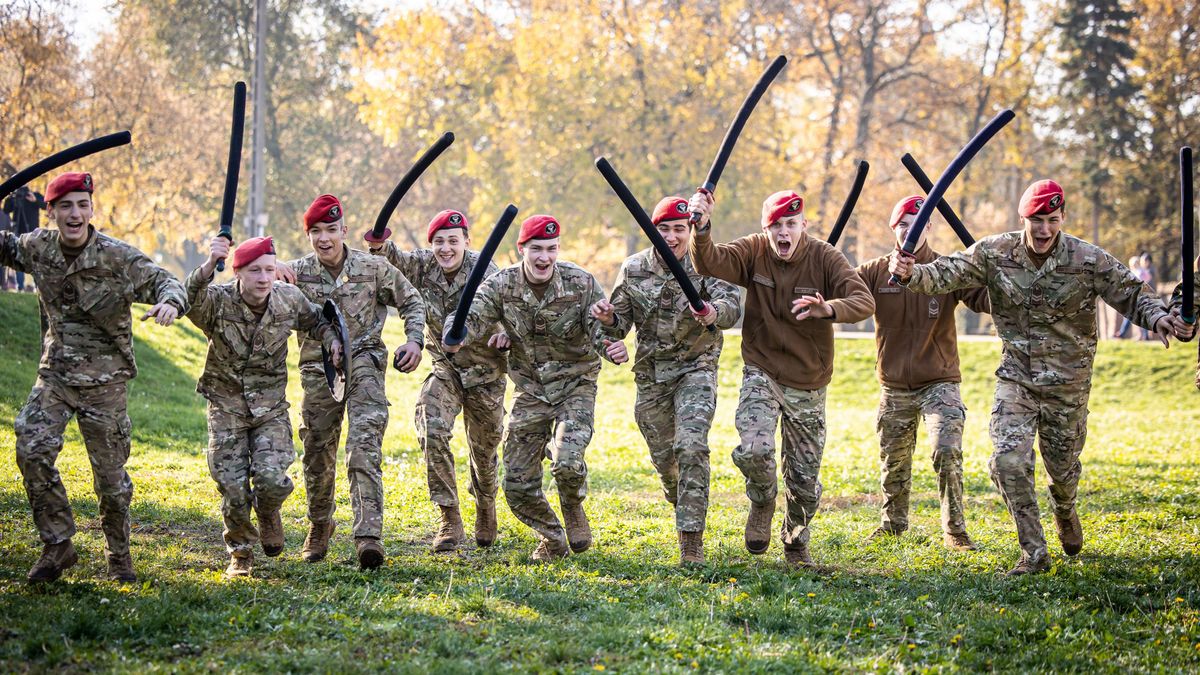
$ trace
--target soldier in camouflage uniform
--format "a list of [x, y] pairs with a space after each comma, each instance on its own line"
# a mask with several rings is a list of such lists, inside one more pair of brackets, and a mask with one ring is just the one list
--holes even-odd
[[697, 274], [687, 254], [691, 234], [686, 198], [666, 197], [657, 204], [651, 219], [705, 301], [705, 312], [699, 315], [692, 310], [680, 286], [652, 247], [624, 260], [610, 302], [603, 300], [592, 307], [591, 314], [608, 327], [607, 334], [621, 341], [637, 325], [637, 351], [633, 369], [638, 390], [634, 414], [649, 449], [651, 460], [660, 477], [666, 499], [675, 509], [676, 528], [679, 535], [681, 565], [704, 563], [703, 542], [709, 491], [709, 456], [708, 435], [716, 405], [718, 362], [723, 342], [721, 331], [708, 331], [705, 327], [731, 328], [740, 317], [740, 291], [730, 283]]
[[388, 419], [388, 403], [384, 388], [387, 353], [381, 335], [388, 307], [395, 307], [404, 320], [407, 342], [396, 349], [394, 363], [401, 372], [410, 372], [419, 365], [423, 341], [424, 305], [417, 291], [401, 272], [381, 258], [346, 246], [343, 241], [347, 230], [340, 202], [333, 195], [320, 195], [304, 215], [305, 230], [315, 252], [280, 267], [283, 280], [293, 281], [313, 304], [322, 305], [329, 298], [337, 304], [347, 324], [350, 341], [347, 390], [343, 403], [333, 400], [322, 367], [320, 342], [301, 338], [300, 371], [304, 393], [300, 434], [304, 448], [303, 463], [311, 527], [301, 555], [308, 563], [324, 559], [335, 525], [333, 519], [337, 447], [343, 418], [348, 416], [347, 467], [354, 520], [353, 533], [359, 565], [366, 570], [383, 564], [385, 556], [381, 541], [384, 496], [382, 478], [382, 441]]
[[[590, 273], [570, 263], [557, 262], [560, 228], [557, 219], [538, 214], [523, 221], [517, 245], [523, 262], [500, 271], [481, 284], [467, 319], [467, 339], [492, 333], [499, 322], [511, 340], [510, 374], [517, 391], [504, 439], [504, 490], [508, 504], [518, 519], [535, 530], [541, 540], [532, 557], [537, 562], [566, 556], [569, 549], [579, 554], [591, 546], [591, 531], [582, 503], [587, 494], [587, 469], [584, 454], [593, 432], [596, 384], [601, 354], [618, 365], [628, 359], [623, 343], [606, 339], [600, 323], [589, 315], [589, 308], [604, 297], [600, 284]], [[558, 491], [566, 532], [542, 492], [542, 460], [548, 456]], [[459, 350], [443, 343], [443, 349], [450, 354]], [[453, 313], [444, 320], [447, 326], [454, 322]]]
[[1098, 297], [1142, 327], [1156, 331], [1165, 342], [1175, 325], [1161, 300], [1129, 270], [1101, 248], [1060, 231], [1065, 219], [1065, 198], [1060, 185], [1044, 179], [1029, 186], [1018, 207], [1025, 229], [984, 238], [965, 251], [915, 266], [909, 254], [893, 253], [889, 268], [913, 291], [931, 295], [984, 286], [988, 289], [994, 321], [1003, 346], [990, 429], [994, 450], [988, 467], [1015, 523], [1023, 555], [1010, 576], [1049, 570], [1049, 556], [1039, 516], [1034, 479], [1034, 436], [1040, 437], [1041, 456], [1050, 479], [1049, 496], [1059, 537], [1067, 556], [1079, 553], [1084, 539], [1075, 506], [1081, 454], [1086, 436], [1087, 407], [1097, 337], [1096, 314]]
[[[976, 312], [986, 312], [990, 309], [986, 289], [978, 288], [925, 297], [889, 283], [888, 255], [861, 264], [857, 270], [875, 298], [877, 372], [882, 391], [877, 420], [881, 454], [881, 484], [885, 499], [882, 509], [882, 522], [871, 538], [900, 534], [907, 530], [913, 458], [919, 420], [923, 417], [933, 444], [932, 461], [937, 474], [944, 545], [955, 550], [974, 550], [963, 513], [962, 438], [966, 409], [959, 390], [960, 375], [954, 308], [961, 302]], [[889, 224], [897, 245], [902, 245], [925, 198], [921, 196], [911, 196], [895, 204]], [[928, 227], [922, 233], [914, 256], [924, 264], [941, 256], [926, 243]]]
[[63, 431], [72, 416], [76, 416], [92, 468], [104, 536], [109, 576], [120, 581], [136, 581], [129, 549], [130, 520], [128, 510], [134, 487], [124, 468], [130, 454], [131, 427], [127, 412], [127, 384], [137, 373], [132, 344], [130, 307], [133, 302], [155, 303], [142, 319], [152, 318], [165, 327], [188, 308], [184, 290], [177, 280], [134, 247], [99, 232], [91, 225], [93, 182], [89, 173], [66, 173], [51, 181], [46, 193], [49, 215], [58, 229], [39, 229], [20, 236], [0, 231], [0, 264], [32, 275], [49, 324], [36, 380], [28, 401], [15, 419], [16, 458], [44, 550], [28, 576], [30, 582], [53, 581], [79, 559], [70, 538], [77, 532], [68, 498], [55, 464], [63, 445]]
[[251, 575], [254, 544], [260, 537], [250, 518], [252, 506], [258, 517], [264, 553], [272, 558], [281, 554], [285, 542], [279, 507], [294, 488], [287, 471], [295, 457], [286, 397], [288, 338], [293, 330], [312, 340], [323, 341], [336, 358], [342, 346], [320, 311], [294, 286], [275, 281], [275, 254], [271, 238], [252, 238], [242, 243], [234, 254], [232, 265], [236, 280], [212, 286], [217, 262], [228, 257], [229, 241], [220, 235], [210, 241], [210, 258], [187, 277], [185, 284], [190, 308], [186, 316], [210, 339], [205, 366], [196, 390], [208, 400], [209, 470], [222, 496], [223, 535], [231, 560], [225, 574], [230, 577]]
[[[426, 463], [430, 498], [441, 510], [441, 526], [431, 546], [435, 552], [455, 551], [464, 537], [455, 473], [455, 465], [450, 443], [455, 419], [461, 410], [469, 448], [470, 492], [476, 501], [475, 540], [480, 547], [490, 546], [496, 538], [497, 449], [503, 429], [505, 382], [507, 337], [500, 331], [469, 341], [452, 359], [440, 350], [445, 318], [457, 306], [464, 286], [478, 260], [478, 253], [468, 250], [470, 242], [467, 217], [459, 211], [447, 210], [438, 213], [429, 224], [427, 236], [431, 248], [405, 252], [385, 238], [376, 242], [369, 231], [366, 237], [372, 252], [382, 255], [420, 289], [426, 307], [427, 347], [434, 364], [420, 391], [415, 415], [416, 429]], [[489, 261], [487, 276], [495, 274], [499, 268]]]

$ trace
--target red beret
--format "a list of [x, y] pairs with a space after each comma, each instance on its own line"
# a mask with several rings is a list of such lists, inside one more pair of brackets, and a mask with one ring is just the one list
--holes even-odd
[[91, 174], [84, 172], [68, 172], [59, 175], [50, 182], [46, 190], [45, 199], [48, 206], [70, 192], [82, 192], [93, 193], [94, 188]]
[[561, 233], [561, 226], [553, 217], [546, 215], [534, 215], [523, 221], [517, 244], [522, 245], [533, 239], [545, 240], [558, 238]]
[[268, 237], [258, 237], [245, 240], [236, 249], [233, 255], [232, 268], [236, 270], [246, 266], [266, 254], [275, 255], [272, 238]]
[[773, 194], [765, 200], [763, 204], [761, 224], [764, 229], [781, 218], [800, 214], [803, 210], [804, 200], [796, 192], [789, 190], [785, 190]]
[[917, 214], [925, 201], [925, 196], [915, 195], [906, 198], [898, 202], [894, 207], [889, 222], [889, 226], [894, 228], [905, 215], [913, 214]]
[[319, 222], [328, 223], [336, 222], [342, 219], [344, 214], [340, 201], [334, 195], [324, 194], [316, 198], [304, 214], [304, 223], [306, 233], [315, 224]]
[[1053, 180], [1039, 180], [1029, 186], [1021, 198], [1018, 210], [1021, 217], [1029, 217], [1036, 214], [1048, 214], [1064, 206], [1065, 199], [1062, 187]]
[[690, 217], [688, 206], [688, 200], [678, 197], [673, 196], [664, 198], [656, 205], [652, 217], [652, 224], [657, 225], [666, 221], [685, 219]]
[[443, 210], [436, 215], [429, 223], [427, 237], [428, 241], [431, 242], [436, 232], [443, 229], [450, 229], [461, 228], [465, 233], [468, 229], [469, 225], [465, 215], [458, 211], [454, 210]]

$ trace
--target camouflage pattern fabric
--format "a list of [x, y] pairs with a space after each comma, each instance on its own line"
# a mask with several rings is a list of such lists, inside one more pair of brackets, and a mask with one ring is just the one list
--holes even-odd
[[252, 507], [265, 514], [277, 511], [295, 487], [287, 472], [295, 457], [292, 441], [292, 427], [285, 408], [264, 417], [250, 418], [225, 411], [222, 407], [210, 404], [208, 410], [209, 446], [207, 455], [209, 471], [222, 496], [223, 536], [228, 553], [251, 550], [260, 538], [251, 518]]
[[328, 523], [334, 515], [337, 449], [343, 420], [347, 421], [346, 463], [350, 489], [354, 537], [382, 537], [384, 492], [382, 474], [382, 442], [389, 416], [384, 386], [385, 365], [361, 357], [354, 360], [345, 402], [336, 402], [330, 394], [323, 372], [301, 370], [304, 398], [300, 436], [304, 450], [302, 459], [308, 503], [308, 517], [312, 523]]
[[539, 536], [560, 548], [567, 545], [565, 531], [542, 491], [543, 459], [550, 459], [550, 469], [559, 493], [560, 505], [566, 506], [582, 502], [587, 497], [587, 467], [584, 455], [593, 433], [596, 384], [594, 380], [579, 380], [575, 386], [564, 390], [560, 402], [551, 404], [532, 394], [519, 390], [514, 402], [504, 440], [504, 489], [507, 503], [518, 520], [535, 530]]
[[55, 463], [63, 447], [63, 432], [72, 416], [76, 416], [93, 472], [93, 484], [97, 497], [108, 555], [124, 555], [129, 553], [130, 520], [128, 512], [134, 488], [125, 467], [130, 453], [131, 425], [127, 413], [127, 385], [124, 381], [106, 385], [78, 387], [63, 383], [53, 375], [39, 375], [25, 405], [15, 419], [16, 459], [40, 537], [45, 544], [56, 544], [74, 537], [76, 528], [68, 498]]
[[[571, 263], [557, 262], [543, 297], [539, 299], [526, 283], [521, 264], [511, 266], [486, 279], [477, 291], [466, 323], [469, 339], [491, 334], [499, 323], [512, 341], [509, 357], [510, 376], [519, 391], [552, 405], [560, 404], [581, 381], [595, 382], [605, 350], [603, 326], [589, 314], [590, 307], [605, 296], [599, 282], [590, 273]], [[455, 317], [451, 314], [444, 320], [447, 325], [452, 324]]]
[[735, 423], [741, 443], [732, 453], [733, 461], [745, 476], [747, 495], [753, 503], [774, 505], [778, 491], [776, 474], [775, 441], [776, 428], [780, 426], [782, 441], [781, 455], [786, 507], [780, 536], [785, 544], [807, 544], [810, 539], [810, 522], [819, 506], [822, 489], [819, 474], [826, 434], [825, 417], [826, 389], [804, 390], [780, 385], [757, 366], [745, 365]]
[[666, 499], [675, 506], [676, 530], [684, 532], [701, 532], [705, 529], [709, 492], [709, 453], [708, 436], [716, 406], [717, 380], [715, 367], [686, 372], [675, 379], [659, 383], [639, 381], [635, 412], [635, 418], [648, 446], [652, 463], [659, 474]]
[[615, 326], [605, 328], [605, 332], [616, 339], [625, 339], [632, 327], [637, 326], [637, 346], [633, 369], [637, 383], [673, 380], [692, 370], [715, 369], [723, 343], [722, 329], [734, 327], [741, 314], [740, 292], [734, 284], [696, 273], [689, 256], [680, 262], [702, 298], [717, 311], [716, 332], [709, 332], [692, 316], [688, 302], [680, 286], [652, 248], [628, 257], [622, 265], [611, 298], [614, 309]]
[[[441, 340], [446, 328], [446, 317], [452, 314], [456, 308], [467, 280], [477, 263], [479, 255], [476, 251], [466, 251], [462, 264], [451, 281], [447, 279], [430, 249], [403, 251], [389, 240], [377, 254], [385, 258], [411, 281], [420, 293], [425, 305], [426, 331], [426, 348], [430, 354], [435, 369], [455, 371], [464, 387], [468, 388], [502, 379], [507, 371], [507, 354], [486, 345], [490, 334], [501, 331], [498, 326], [490, 333], [484, 332], [464, 342], [461, 349], [450, 359], [441, 351]], [[500, 269], [493, 263], [489, 263], [485, 278], [495, 275]]]
[[[1177, 311], [1181, 311], [1183, 298], [1182, 283], [1176, 285], [1170, 301], [1170, 309]], [[1200, 308], [1200, 277], [1197, 277], [1194, 287], [1194, 306]], [[1196, 373], [1195, 386], [1200, 390], [1200, 342], [1198, 342], [1197, 370]]]
[[497, 447], [501, 439], [505, 412], [504, 408], [505, 380], [501, 379], [466, 388], [457, 372], [435, 366], [434, 372], [428, 375], [420, 391], [415, 416], [415, 426], [427, 468], [427, 479], [431, 501], [441, 506], [455, 507], [459, 504], [453, 453], [450, 444], [455, 418], [462, 412], [469, 450], [470, 494], [480, 503], [493, 504], [497, 491]]
[[882, 528], [897, 534], [908, 529], [909, 498], [911, 489], [913, 456], [916, 445], [918, 421], [923, 418], [933, 445], [932, 464], [937, 477], [943, 532], [951, 534], [966, 534], [966, 527], [963, 506], [962, 438], [966, 408], [962, 401], [958, 383], [942, 381], [912, 391], [884, 386], [877, 416], [877, 430], [880, 442], [881, 484], [885, 499], [882, 509]]
[[1049, 481], [1050, 506], [1057, 515], [1068, 516], [1075, 508], [1078, 483], [1082, 469], [1080, 459], [1086, 438], [1089, 388], [1072, 387], [1033, 387], [1001, 378], [997, 384], [990, 426], [994, 452], [989, 462], [990, 475], [1014, 520], [1020, 545], [1025, 554], [1035, 559], [1048, 555], [1037, 502], [1035, 480], [1034, 434], [1038, 436], [1041, 455]]
[[93, 227], [85, 248], [68, 268], [63, 256], [57, 229], [39, 229], [18, 237], [10, 232], [0, 232], [0, 264], [33, 276], [48, 324], [39, 369], [41, 375], [54, 375], [63, 384], [76, 387], [104, 385], [131, 380], [137, 373], [132, 344], [132, 322], [131, 305], [136, 302], [151, 304], [170, 303], [183, 315], [188, 308], [183, 286], [169, 273], [132, 246], [96, 231]]

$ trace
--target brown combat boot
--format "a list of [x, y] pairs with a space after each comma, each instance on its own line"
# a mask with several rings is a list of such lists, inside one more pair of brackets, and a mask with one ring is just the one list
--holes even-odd
[[946, 548], [956, 551], [973, 551], [977, 550], [977, 546], [971, 539], [967, 533], [947, 533], [943, 534], [943, 542]]
[[680, 557], [680, 566], [704, 565], [705, 560], [704, 556], [703, 537], [703, 531], [693, 532], [679, 531]]
[[450, 552], [455, 550], [465, 535], [458, 506], [439, 506], [441, 513], [441, 526], [432, 543], [432, 551], [437, 552]]
[[225, 572], [225, 576], [229, 578], [247, 577], [252, 574], [254, 556], [252, 550], [235, 552], [231, 555], [230, 562]]
[[1005, 573], [1005, 575], [1010, 577], [1031, 574], [1043, 573], [1050, 569], [1050, 562], [1049, 557], [1045, 555], [1033, 558], [1023, 553], [1016, 566]]
[[475, 539], [477, 546], [482, 548], [491, 546], [497, 538], [497, 519], [494, 500], [477, 502], [475, 522]]
[[311, 523], [309, 532], [302, 549], [301, 556], [304, 561], [311, 563], [319, 562], [326, 557], [331, 537], [335, 529], [335, 521], [320, 523]]
[[589, 522], [581, 502], [569, 505], [562, 505], [563, 517], [567, 537], [571, 550], [575, 553], [581, 553], [589, 549], [592, 544], [592, 537]]
[[52, 582], [60, 578], [63, 572], [78, 563], [78, 556], [72, 541], [69, 539], [59, 543], [45, 545], [42, 554], [27, 575], [27, 582], [34, 583]]
[[794, 543], [792, 544], [784, 544], [784, 549], [785, 561], [791, 565], [801, 567], [813, 566], [813, 561], [809, 552], [807, 543]]
[[127, 553], [122, 555], [107, 554], [108, 577], [112, 580], [123, 583], [133, 583], [137, 581], [137, 578], [133, 568], [131, 554]]
[[561, 543], [553, 543], [547, 540], [542, 540], [531, 555], [532, 561], [542, 563], [551, 561], [567, 557], [569, 553], [569, 548]]
[[256, 507], [260, 532], [260, 541], [264, 554], [269, 557], [277, 557], [283, 552], [285, 542], [283, 526], [279, 509], [269, 513], [260, 512]]
[[875, 541], [883, 539], [900, 537], [903, 532], [885, 528], [887, 527], [880, 526], [873, 531], [868, 537], [868, 541]]
[[1055, 523], [1057, 532], [1065, 554], [1069, 556], [1075, 556], [1080, 552], [1083, 546], [1083, 535], [1081, 525], [1076, 511], [1073, 508], [1068, 517], [1064, 518], [1055, 513]]
[[385, 552], [378, 538], [370, 537], [355, 537], [355, 545], [360, 568], [365, 570], [378, 568], [385, 562]]
[[761, 504], [751, 502], [751, 508], [746, 522], [744, 539], [747, 550], [754, 555], [760, 555], [766, 552], [769, 546], [771, 525], [774, 513], [775, 503]]

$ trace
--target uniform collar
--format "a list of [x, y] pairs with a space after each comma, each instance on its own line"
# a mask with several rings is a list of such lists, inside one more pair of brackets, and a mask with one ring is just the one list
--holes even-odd
[[61, 234], [56, 231], [58, 246], [54, 246], [54, 252], [59, 258], [60, 265], [64, 268], [64, 274], [71, 274], [98, 266], [101, 247], [97, 242], [99, 235], [94, 226], [89, 223], [89, 235], [79, 254], [70, 266], [66, 266], [66, 260], [61, 248], [62, 243]]

